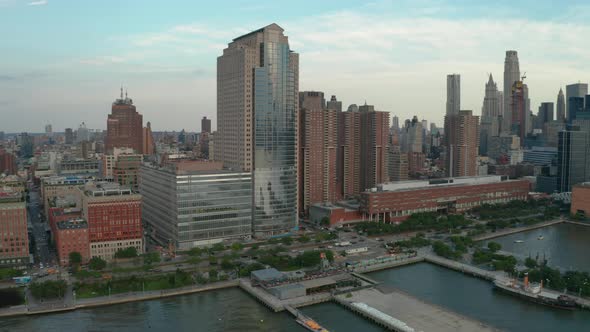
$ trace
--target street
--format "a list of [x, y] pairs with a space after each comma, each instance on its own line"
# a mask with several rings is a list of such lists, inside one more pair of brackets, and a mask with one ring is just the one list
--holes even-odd
[[27, 204], [28, 212], [28, 224], [32, 230], [32, 235], [34, 239], [34, 244], [33, 251], [35, 259], [35, 266], [40, 267], [42, 263], [44, 269], [49, 266], [53, 266], [57, 264], [56, 252], [50, 249], [48, 242], [48, 234], [46, 230], [49, 228], [46, 219], [42, 220], [39, 216], [41, 209], [39, 205], [40, 199], [38, 189], [36, 189], [31, 185], [29, 187], [29, 196], [30, 200]]

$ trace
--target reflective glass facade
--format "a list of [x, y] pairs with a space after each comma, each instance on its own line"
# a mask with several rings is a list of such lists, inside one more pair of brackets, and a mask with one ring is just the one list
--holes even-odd
[[584, 182], [589, 181], [588, 166], [588, 134], [583, 131], [559, 131], [558, 152], [558, 177], [559, 175], [558, 191], [563, 192], [570, 192], [573, 185]]
[[162, 245], [167, 245], [170, 241], [179, 249], [183, 250], [198, 246], [204, 246], [228, 239], [243, 239], [251, 237], [252, 207], [251, 173], [247, 172], [215, 171], [196, 171], [185, 174], [177, 174], [172, 170], [143, 165], [141, 171], [141, 179], [140, 190], [143, 196], [143, 219], [149, 235]]
[[297, 59], [291, 52], [287, 43], [274, 31], [269, 31], [264, 38], [264, 42], [260, 44], [260, 67], [255, 69], [254, 81], [255, 91], [254, 102], [255, 106], [254, 161], [254, 218], [253, 227], [254, 235], [258, 237], [266, 237], [288, 232], [297, 225], [297, 177], [296, 144], [297, 70], [298, 66]]

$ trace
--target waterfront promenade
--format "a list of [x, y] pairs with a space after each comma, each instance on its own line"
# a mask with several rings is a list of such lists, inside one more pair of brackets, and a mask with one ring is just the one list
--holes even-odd
[[562, 218], [544, 222], [542, 222], [537, 224], [526, 226], [514, 228], [510, 228], [499, 230], [495, 232], [488, 233], [481, 235], [472, 237], [474, 241], [482, 241], [504, 236], [527, 231], [546, 227], [566, 222], [570, 222], [560, 219]]

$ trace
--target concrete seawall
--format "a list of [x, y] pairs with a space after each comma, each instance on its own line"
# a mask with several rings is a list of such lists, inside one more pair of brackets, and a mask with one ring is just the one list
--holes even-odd
[[485, 234], [480, 236], [476, 236], [472, 239], [475, 241], [482, 241], [504, 236], [518, 233], [550, 226], [566, 222], [566, 221], [560, 219], [554, 220], [540, 223], [528, 226], [522, 227], [505, 229], [492, 233]]

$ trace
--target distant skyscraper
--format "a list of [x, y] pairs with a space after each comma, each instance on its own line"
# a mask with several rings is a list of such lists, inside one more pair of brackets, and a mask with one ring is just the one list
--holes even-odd
[[397, 116], [393, 116], [392, 119], [392, 124], [391, 128], [396, 132], [399, 132], [400, 129], [399, 124], [399, 117]]
[[89, 131], [88, 130], [84, 122], [82, 122], [79, 126], [79, 127], [76, 134], [76, 142], [78, 142], [89, 141], [90, 137]]
[[53, 131], [52, 130], [52, 126], [51, 124], [47, 124], [46, 126], [45, 124], [45, 133], [50, 136], [51, 136]]
[[406, 153], [420, 153], [424, 150], [422, 149], [423, 141], [423, 123], [418, 120], [417, 116], [414, 116], [411, 121], [406, 121], [403, 129], [402, 130], [402, 144], [400, 144], [401, 152]]
[[315, 110], [320, 110], [320, 111], [325, 109], [325, 101], [323, 92], [315, 91], [304, 91], [299, 93], [299, 103], [300, 109]]
[[528, 98], [528, 86], [518, 79], [513, 85], [511, 92], [511, 102], [510, 106], [511, 124], [511, 133], [520, 137], [521, 146], [524, 146], [524, 139], [529, 131], [527, 126], [530, 126], [530, 119], [528, 107], [530, 102]]
[[461, 110], [458, 115], [445, 115], [445, 142], [447, 154], [445, 159], [446, 163], [446, 169], [448, 177], [473, 176], [477, 175], [477, 159], [479, 144], [480, 129], [478, 116], [473, 116], [472, 111]]
[[350, 111], [351, 107], [349, 106], [348, 111], [339, 113], [338, 130], [338, 162], [337, 167], [338, 181], [338, 185], [341, 191], [341, 196], [348, 198], [357, 196], [361, 193], [360, 184], [360, 157], [361, 125], [360, 114], [357, 107], [357, 111]]
[[299, 56], [290, 49], [287, 36], [284, 35], [281, 27], [274, 23], [234, 39], [217, 59], [217, 114], [218, 128], [215, 137], [215, 158], [223, 161], [225, 165], [235, 169], [247, 171], [253, 169], [253, 198], [254, 205], [253, 232], [256, 237], [266, 237], [280, 234], [290, 231], [298, 224], [297, 207], [297, 135]]
[[65, 128], [65, 144], [69, 144], [69, 145], [74, 143], [74, 134], [72, 128]]
[[501, 94], [497, 89], [497, 85], [494, 81], [491, 73], [485, 87], [485, 94], [482, 109], [480, 143], [480, 154], [487, 155], [488, 146], [491, 136], [498, 136], [499, 132], [499, 121], [501, 113], [501, 106], [504, 101], [500, 98]]
[[146, 127], [143, 127], [142, 132], [143, 137], [142, 142], [143, 149], [142, 150], [143, 154], [148, 155], [153, 155], [155, 152], [155, 146], [153, 138], [153, 136], [151, 128], [151, 124], [148, 120]]
[[512, 126], [511, 122], [513, 117], [511, 113], [512, 93], [512, 89], [515, 82], [521, 80], [520, 76], [519, 63], [517, 51], [511, 50], [507, 50], [506, 54], [504, 66], [504, 83], [503, 90], [504, 104], [503, 108], [504, 112], [503, 117], [502, 132], [510, 133]]
[[571, 115], [569, 114], [570, 110], [570, 98], [574, 97], [583, 98], [588, 94], [588, 84], [584, 83], [574, 83], [576, 84], [571, 84], [566, 86], [566, 116], [565, 116], [569, 123], [570, 121], [571, 123]]
[[570, 97], [568, 98], [567, 109], [567, 123], [570, 124], [579, 117], [580, 113], [584, 112], [584, 98], [582, 97]]
[[351, 104], [347, 109], [348, 112], [358, 112], [359, 108], [358, 105], [355, 104]]
[[565, 98], [562, 89], [560, 88], [557, 98], [556, 111], [557, 118], [555, 119], [559, 122], [563, 122], [562, 123], [566, 121], [566, 107]]
[[205, 132], [207, 133], [211, 133], [211, 120], [204, 116], [201, 121], [201, 133]]
[[396, 182], [397, 181], [403, 181], [408, 180], [408, 173], [409, 169], [408, 160], [408, 154], [401, 152], [399, 146], [391, 145], [389, 153], [389, 171], [390, 181]]
[[449, 115], [454, 114], [458, 114], [460, 109], [460, 74], [451, 74], [447, 76], [447, 93], [446, 110], [446, 114]]
[[112, 112], [108, 115], [107, 124], [107, 134], [105, 140], [105, 151], [111, 153], [115, 147], [120, 148], [126, 147], [134, 149], [138, 153], [143, 153], [143, 118], [141, 114], [137, 112], [132, 100], [125, 95], [123, 98], [123, 90], [121, 87], [121, 94], [120, 99], [116, 99], [112, 106]]
[[327, 102], [326, 108], [328, 109], [335, 110], [338, 112], [342, 112], [342, 102], [337, 100], [336, 96], [334, 95], [332, 95], [330, 101]]
[[540, 128], [543, 128], [543, 125], [548, 122], [553, 121], [554, 108], [554, 104], [551, 102], [543, 102], [539, 107], [538, 115], [538, 119], [540, 126], [541, 124]]

